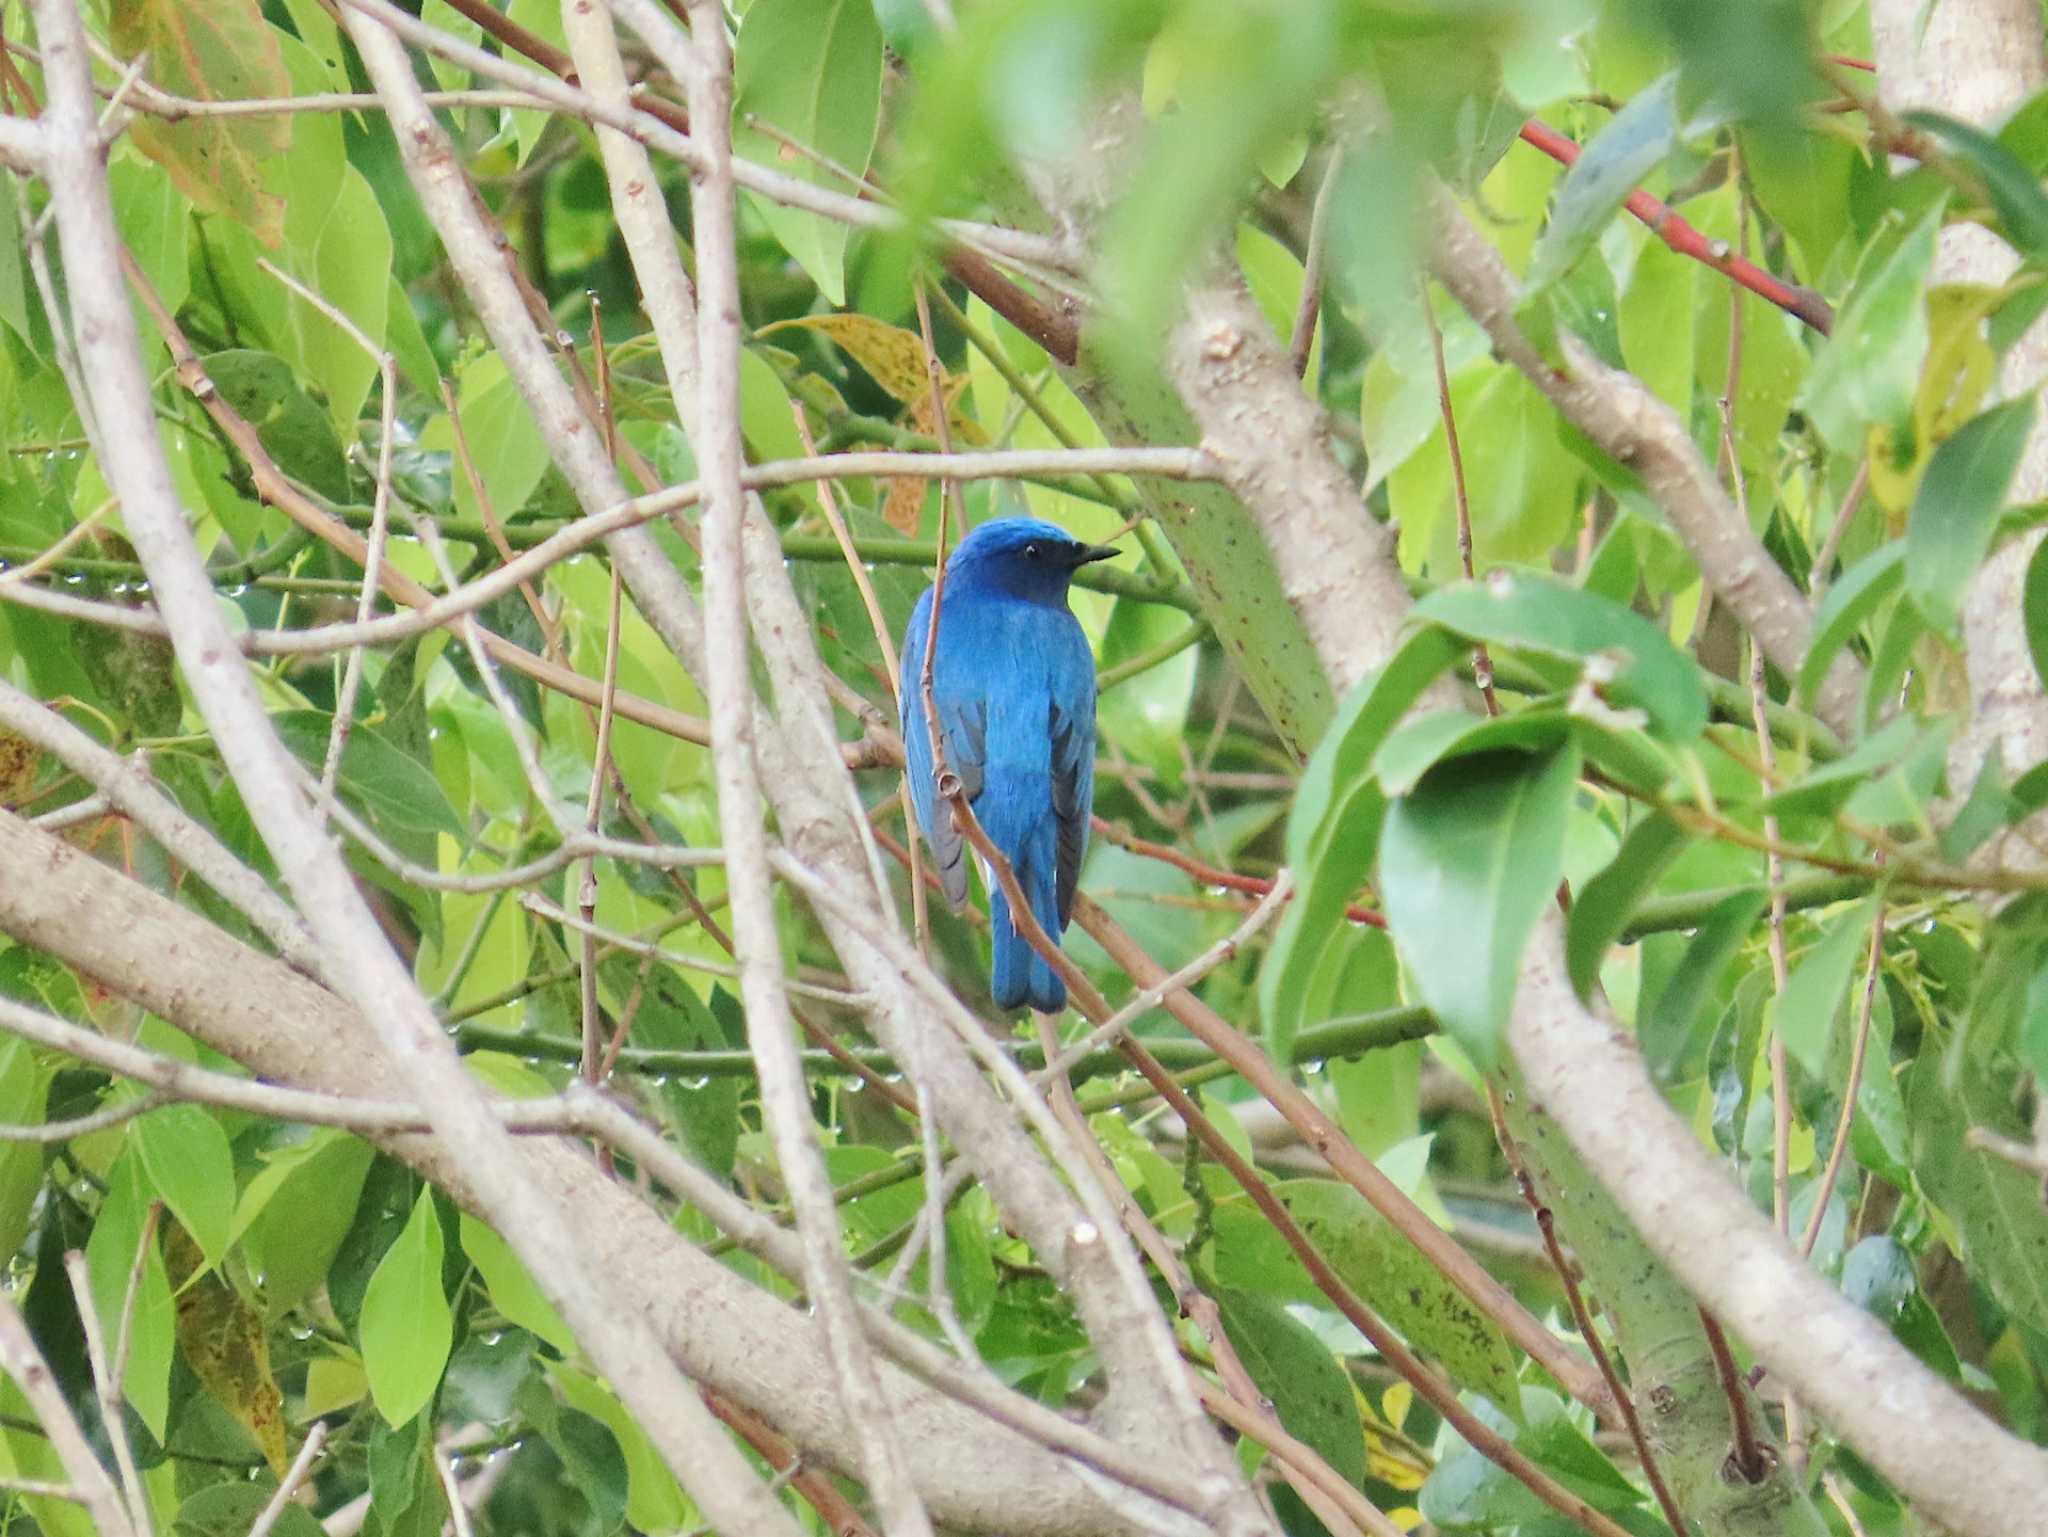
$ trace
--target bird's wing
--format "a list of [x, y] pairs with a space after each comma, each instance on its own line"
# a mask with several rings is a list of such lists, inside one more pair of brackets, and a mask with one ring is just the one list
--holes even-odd
[[1069, 922], [1087, 843], [1093, 796], [1096, 718], [1096, 683], [1093, 658], [1078, 623], [1069, 619], [1071, 633], [1054, 666], [1051, 714], [1053, 804], [1057, 826], [1056, 897], [1061, 928]]
[[[904, 635], [899, 678], [900, 718], [905, 749], [906, 777], [916, 818], [930, 846], [946, 897], [955, 910], [964, 905], [967, 895], [965, 844], [949, 809], [939, 803], [934, 760], [925, 726], [924, 701], [919, 681], [929, 621], [929, 590], [920, 600]], [[948, 770], [957, 775], [970, 802], [981, 792], [985, 759], [986, 713], [978, 700], [949, 698], [935, 685], [936, 702]]]

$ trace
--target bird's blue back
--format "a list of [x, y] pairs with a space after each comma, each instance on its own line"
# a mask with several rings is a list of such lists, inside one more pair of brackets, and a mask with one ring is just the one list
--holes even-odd
[[[1035, 519], [1001, 519], [985, 524], [965, 540], [948, 562], [933, 687], [948, 763], [991, 841], [1008, 858], [1042, 928], [1057, 940], [1071, 913], [1092, 807], [1096, 683], [1089, 643], [1066, 603], [1067, 582], [1075, 566], [1102, 553]], [[965, 847], [937, 795], [919, 682], [929, 628], [932, 593], [921, 595], [903, 638], [900, 690], [907, 773], [913, 804], [950, 899], [958, 906], [966, 896]], [[999, 1007], [1059, 1010], [1066, 1002], [1065, 984], [1014, 930], [1004, 896], [991, 880], [992, 993]]]

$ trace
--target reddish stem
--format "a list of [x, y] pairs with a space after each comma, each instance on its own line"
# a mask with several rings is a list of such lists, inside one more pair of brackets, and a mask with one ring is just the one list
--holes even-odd
[[[1731, 250], [1725, 242], [1710, 241], [1665, 203], [1640, 188], [1630, 194], [1623, 205], [1674, 251], [1696, 260], [1798, 318], [1824, 335], [1830, 334], [1834, 315], [1826, 300], [1812, 290], [1783, 281]], [[1521, 140], [1568, 167], [1577, 161], [1582, 146], [1538, 120], [1530, 120], [1520, 131]]]

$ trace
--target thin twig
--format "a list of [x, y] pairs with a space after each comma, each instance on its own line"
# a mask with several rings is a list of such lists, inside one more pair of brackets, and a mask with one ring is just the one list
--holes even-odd
[[247, 1537], [268, 1537], [297, 1492], [306, 1482], [325, 1444], [329, 1432], [326, 1422], [317, 1420], [310, 1426], [299, 1451], [282, 1479], [250, 1528]]
[[1841, 1169], [1856, 1108], [1872, 1026], [1875, 998], [1881, 969], [1884, 926], [1884, 906], [1880, 899], [1875, 905], [1866, 963], [1867, 968], [1842, 1107], [1800, 1247], [1802, 1258], [1812, 1256]]
[[[1420, 283], [1420, 308], [1430, 337], [1440, 413], [1452, 475], [1457, 532], [1457, 544], [1464, 577], [1469, 582], [1475, 580], [1475, 563], [1470, 504], [1461, 445], [1451, 395], [1441, 331], [1434, 315], [1427, 279]], [[1500, 715], [1500, 706], [1495, 695], [1490, 654], [1483, 643], [1473, 649], [1474, 676], [1489, 717]]]
[[78, 1313], [103, 1424], [115, 1458], [134, 1531], [141, 1537], [149, 1537], [151, 1526], [148, 1497], [135, 1461], [121, 1408], [120, 1391], [93, 1295], [90, 1275], [83, 1251], [71, 1250], [64, 1255], [64, 1267], [70, 1282]]
[[1576, 1327], [1609, 1387], [1645, 1477], [1675, 1537], [1687, 1537], [1689, 1527], [1657, 1463], [1631, 1395], [1622, 1382], [1599, 1335], [1578, 1282], [1577, 1272], [1558, 1239], [1552, 1209], [1541, 1199], [1506, 1122], [1498, 1092], [1489, 1081], [1487, 1088], [1488, 1103], [1497, 1139], [1510, 1166], [1520, 1192], [1538, 1224], [1544, 1250], [1565, 1291]]

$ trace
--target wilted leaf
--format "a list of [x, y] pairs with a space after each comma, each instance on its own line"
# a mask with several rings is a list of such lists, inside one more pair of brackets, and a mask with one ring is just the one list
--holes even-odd
[[281, 1395], [270, 1368], [268, 1342], [262, 1313], [251, 1307], [212, 1269], [200, 1274], [205, 1256], [177, 1221], [166, 1222], [162, 1252], [176, 1297], [178, 1345], [193, 1373], [212, 1396], [247, 1430], [278, 1478], [284, 1477], [289, 1461]]

